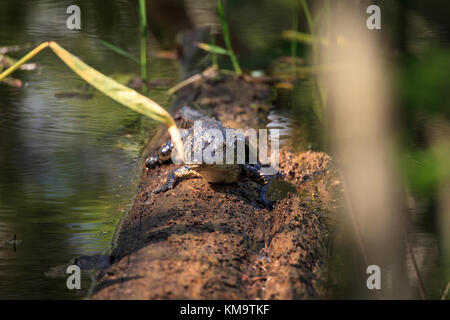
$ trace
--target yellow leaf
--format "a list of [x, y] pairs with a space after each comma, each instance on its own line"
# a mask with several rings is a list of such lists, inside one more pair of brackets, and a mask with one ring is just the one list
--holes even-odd
[[0, 80], [8, 76], [46, 47], [50, 47], [59, 58], [64, 61], [66, 65], [70, 68], [88, 83], [115, 101], [133, 110], [158, 121], [164, 123], [168, 126], [171, 137], [174, 144], [177, 155], [181, 155], [181, 140], [175, 122], [169, 113], [158, 104], [150, 99], [104, 75], [91, 67], [69, 52], [55, 42], [51, 41], [41, 44], [0, 75]]

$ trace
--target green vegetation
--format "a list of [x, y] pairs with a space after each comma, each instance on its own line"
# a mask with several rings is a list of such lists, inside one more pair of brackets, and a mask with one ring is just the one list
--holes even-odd
[[[322, 121], [327, 98], [326, 90], [323, 89], [316, 77], [319, 72], [327, 72], [330, 68], [327, 66], [319, 66], [317, 63], [317, 45], [320, 44], [327, 46], [329, 45], [329, 40], [324, 38], [320, 38], [315, 34], [316, 26], [323, 16], [322, 14], [327, 6], [325, 4], [324, 6], [313, 19], [306, 0], [300, 0], [300, 1], [310, 33], [306, 33], [298, 31], [298, 25], [297, 16], [295, 15], [293, 23], [293, 30], [286, 30], [282, 32], [282, 37], [291, 41], [291, 69], [295, 79], [298, 73], [307, 74], [313, 77], [314, 86], [310, 92], [312, 101], [313, 101], [312, 107], [318, 119]], [[310, 66], [302, 67], [297, 67], [295, 61], [297, 54], [297, 42], [312, 46], [312, 57]]]
[[144, 82], [147, 81], [147, 25], [146, 4], [146, 0], [139, 0], [139, 10], [140, 20], [141, 52], [141, 77]]
[[242, 71], [239, 64], [231, 44], [231, 38], [228, 24], [226, 19], [225, 10], [223, 5], [222, 0], [218, 0], [218, 11], [223, 38], [225, 43], [226, 49], [219, 46], [215, 45], [215, 43], [210, 44], [200, 43], [198, 45], [200, 48], [213, 54], [213, 64], [216, 65], [217, 61], [214, 55], [220, 54], [229, 56], [234, 69], [234, 71], [237, 75], [241, 75]]
[[141, 62], [129, 53], [121, 48], [105, 40], [100, 39], [100, 41], [102, 44], [103, 45], [114, 52], [120, 55], [129, 59], [138, 64]]
[[[294, 73], [295, 71], [296, 65], [295, 60], [297, 57], [297, 43], [293, 38], [291, 41], [291, 57], [292, 69]], [[293, 22], [293, 26], [292, 26], [294, 31], [297, 31], [298, 27], [298, 19], [296, 14], [294, 14]]]
[[450, 112], [448, 107], [450, 100], [450, 95], [448, 89], [448, 71], [450, 67], [450, 52], [446, 50], [434, 50], [424, 55], [422, 60], [413, 60], [400, 67], [398, 71], [397, 84], [401, 104], [402, 122], [401, 140], [402, 152], [401, 160], [404, 177], [415, 194], [423, 198], [434, 197], [441, 186], [450, 179], [450, 164], [448, 160], [450, 156], [450, 141], [445, 138], [448, 133], [448, 122], [450, 118]]
[[[147, 25], [146, 0], [139, 0], [139, 6], [138, 10], [139, 12], [140, 34], [140, 45], [141, 49], [140, 56], [140, 60], [135, 58], [134, 56], [125, 50], [105, 40], [100, 39], [101, 44], [112, 51], [122, 56], [127, 58], [140, 65], [141, 78], [145, 83], [148, 78], [148, 71], [147, 67], [148, 63], [147, 52], [147, 32], [148, 34]], [[142, 88], [146, 91], [146, 85]]]
[[0, 81], [10, 75], [22, 65], [44, 49], [50, 47], [59, 58], [70, 68], [84, 80], [104, 94], [119, 103], [135, 111], [155, 120], [163, 123], [167, 125], [172, 138], [177, 148], [180, 148], [181, 142], [175, 122], [169, 113], [156, 103], [148, 98], [129, 88], [104, 75], [86, 64], [78, 58], [74, 56], [56, 43], [51, 41], [43, 43], [34, 49], [7, 70], [0, 74]]
[[301, 3], [305, 14], [306, 19], [308, 23], [308, 24], [311, 34], [314, 34], [314, 25], [313, 21], [311, 17], [310, 11], [307, 4], [306, 0], [300, 0]]

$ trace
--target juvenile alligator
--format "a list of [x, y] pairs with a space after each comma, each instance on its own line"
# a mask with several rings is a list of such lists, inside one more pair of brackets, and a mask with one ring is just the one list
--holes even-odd
[[[249, 154], [253, 149], [245, 138], [234, 134], [232, 140], [216, 143], [212, 146], [213, 152], [222, 147], [224, 157], [227, 144], [233, 148], [235, 156], [238, 142], [245, 144], [246, 160], [244, 164], [237, 164], [235, 160], [233, 164], [216, 164], [187, 164], [172, 171], [169, 175], [165, 183], [158, 189], [152, 192], [155, 194], [172, 189], [177, 181], [187, 178], [201, 177], [210, 183], [235, 183], [244, 176], [248, 176], [254, 181], [261, 185], [260, 201], [271, 210], [273, 203], [266, 198], [266, 191], [270, 183], [276, 175], [267, 176], [262, 173], [260, 164], [248, 164]], [[221, 132], [223, 137], [226, 137], [226, 128], [218, 121], [188, 107], [183, 107], [178, 114], [177, 117], [182, 120], [182, 127], [189, 130], [182, 134], [183, 148], [183, 162], [186, 163], [185, 159], [191, 159], [191, 153], [199, 148], [203, 151], [213, 142], [210, 137], [205, 135], [206, 130], [211, 129], [215, 129]], [[154, 168], [170, 160], [173, 147], [171, 140], [162, 145], [156, 154], [146, 159], [146, 166], [150, 169]], [[202, 139], [195, 140], [193, 124], [196, 120], [201, 121], [203, 129], [200, 133]]]

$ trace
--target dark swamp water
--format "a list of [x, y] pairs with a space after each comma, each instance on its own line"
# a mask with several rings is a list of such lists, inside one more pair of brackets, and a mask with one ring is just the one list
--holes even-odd
[[[65, 276], [58, 267], [81, 255], [105, 254], [110, 249], [116, 227], [132, 200], [137, 163], [144, 139], [150, 136], [154, 123], [143, 119], [135, 113], [119, 105], [97, 92], [88, 100], [58, 98], [58, 93], [74, 90], [83, 85], [82, 81], [50, 51], [44, 51], [32, 61], [39, 64], [39, 71], [22, 72], [19, 76], [25, 84], [25, 88], [0, 87], [0, 297], [4, 299], [17, 298], [79, 298], [85, 296], [90, 285], [89, 274], [83, 275], [82, 291], [66, 289]], [[5, 45], [30, 43], [35, 44], [53, 39], [91, 65], [109, 75], [137, 71], [137, 66], [103, 47], [97, 39], [98, 34], [111, 41], [137, 40], [127, 42], [126, 48], [131, 52], [139, 52], [138, 30], [136, 9], [125, 1], [115, 1], [114, 6], [95, 7], [87, 5], [83, 7], [83, 21], [89, 34], [69, 31], [65, 25], [67, 1], [1, 1], [0, 6], [0, 44]], [[174, 64], [166, 60], [151, 62], [150, 71], [154, 77], [177, 79]], [[152, 97], [164, 106], [168, 103], [163, 88], [153, 90]], [[20, 242], [15, 249], [6, 243], [15, 233]], [[102, 20], [96, 13], [101, 11], [106, 18]], [[24, 55], [27, 50], [21, 50], [16, 56]]]
[[[62, 267], [80, 255], [106, 255], [113, 245], [115, 231], [122, 217], [133, 201], [138, 164], [144, 143], [151, 136], [156, 124], [117, 104], [94, 90], [86, 92], [95, 95], [90, 99], [67, 99], [62, 93], [83, 87], [83, 81], [47, 49], [32, 60], [38, 64], [38, 70], [14, 74], [25, 83], [24, 89], [0, 85], [0, 299], [78, 299], [85, 298], [92, 283], [90, 273], [84, 272], [82, 290], [67, 290], [66, 276]], [[140, 51], [138, 2], [130, 0], [98, 1], [76, 1], [82, 11], [82, 31], [71, 31], [66, 28], [66, 9], [73, 1], [39, 0], [1, 0], [0, 5], [0, 46], [29, 44], [33, 47], [44, 41], [53, 40], [101, 72], [123, 80], [139, 73], [139, 66], [128, 59], [120, 56], [103, 46], [98, 39], [105, 39], [138, 57]], [[231, 28], [239, 31], [232, 34], [234, 46], [239, 55], [239, 61], [245, 71], [273, 69], [276, 57], [290, 55], [290, 43], [280, 38], [281, 30], [292, 29], [292, 9], [298, 10], [298, 1], [290, 0], [280, 2], [269, 0], [229, 1], [227, 11]], [[180, 71], [177, 61], [157, 58], [153, 54], [159, 50], [174, 49], [178, 33], [186, 29], [215, 21], [215, 1], [175, 0], [147, 1], [149, 16], [149, 76], [151, 80], [163, 79], [168, 85], [150, 89], [149, 96], [164, 107], [169, 107], [170, 100], [166, 93], [168, 86], [177, 83]], [[281, 127], [298, 150], [324, 150], [326, 145], [321, 132], [320, 114], [312, 107], [309, 82], [297, 82], [291, 92], [278, 91], [277, 108], [268, 115], [268, 127]], [[436, 227], [429, 217], [435, 214], [427, 208], [417, 212], [416, 251], [424, 276], [425, 285], [434, 297], [440, 296], [445, 275], [450, 276], [437, 249], [439, 242]], [[338, 290], [332, 295], [343, 298], [352, 297], [351, 292]], [[16, 235], [20, 243], [15, 247], [6, 242]], [[16, 58], [23, 56], [29, 48], [10, 55]], [[226, 58], [220, 64], [228, 69], [232, 68]], [[299, 29], [306, 30], [306, 22], [299, 20]], [[436, 10], [436, 22], [445, 21]], [[209, 62], [200, 62], [201, 67], [207, 67]], [[408, 272], [413, 274], [412, 266], [408, 266]], [[298, 56], [304, 52], [298, 47]], [[423, 29], [431, 28], [427, 23]]]

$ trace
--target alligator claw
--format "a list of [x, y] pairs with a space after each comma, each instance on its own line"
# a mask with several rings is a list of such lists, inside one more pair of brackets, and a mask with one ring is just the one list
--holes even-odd
[[156, 190], [154, 190], [150, 193], [155, 194], [163, 193], [173, 188], [173, 186], [167, 186], [165, 183], [162, 187]]
[[267, 189], [270, 184], [270, 182], [261, 187], [260, 197], [260, 201], [265, 205], [268, 210], [273, 210], [273, 209], [275, 202], [267, 199]]
[[184, 178], [186, 178], [190, 176], [193, 177], [200, 177], [200, 175], [196, 172], [190, 169], [190, 167], [186, 165], [186, 166], [181, 167], [173, 170], [168, 176], [167, 180], [166, 181], [160, 189], [152, 191], [152, 194], [156, 194], [167, 191], [174, 188], [175, 183], [180, 180]]
[[274, 206], [275, 205], [277, 201], [272, 201], [267, 198], [267, 190], [271, 184], [272, 183], [277, 179], [283, 178], [283, 176], [282, 174], [278, 172], [276, 175], [272, 176], [269, 178], [267, 178], [267, 183], [262, 186], [261, 188], [260, 197], [260, 201], [265, 205], [268, 210], [273, 210]]

